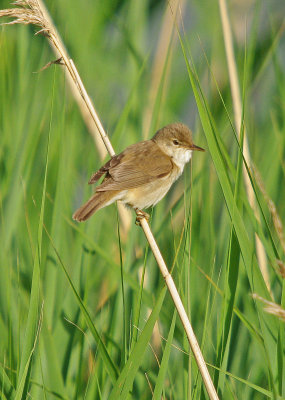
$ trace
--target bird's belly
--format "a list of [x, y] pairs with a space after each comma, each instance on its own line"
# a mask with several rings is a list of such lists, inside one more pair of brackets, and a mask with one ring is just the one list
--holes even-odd
[[163, 198], [170, 188], [173, 182], [177, 179], [180, 174], [174, 175], [170, 177], [162, 178], [153, 182], [143, 185], [139, 187], [127, 190], [127, 191], [122, 201], [127, 204], [134, 208], [142, 209], [147, 208], [156, 204]]

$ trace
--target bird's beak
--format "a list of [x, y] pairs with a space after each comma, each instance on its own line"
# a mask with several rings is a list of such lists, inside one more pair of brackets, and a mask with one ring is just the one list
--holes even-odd
[[192, 144], [190, 147], [190, 149], [196, 151], [200, 151], [204, 152], [205, 150], [204, 149], [200, 147], [195, 145], [196, 144]]

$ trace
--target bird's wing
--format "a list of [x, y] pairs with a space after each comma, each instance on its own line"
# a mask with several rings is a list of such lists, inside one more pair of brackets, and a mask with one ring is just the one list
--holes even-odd
[[88, 184], [93, 184], [97, 182], [100, 178], [108, 172], [110, 165], [110, 164], [116, 157], [116, 156], [111, 159], [99, 169], [99, 170], [92, 174], [91, 178], [89, 179]]
[[106, 173], [106, 177], [101, 185], [97, 187], [96, 191], [121, 190], [135, 188], [166, 176], [172, 171], [173, 164], [169, 156], [160, 150], [159, 146], [154, 142], [149, 140], [129, 146], [124, 152], [114, 157], [107, 163], [94, 175], [97, 179], [105, 173]]

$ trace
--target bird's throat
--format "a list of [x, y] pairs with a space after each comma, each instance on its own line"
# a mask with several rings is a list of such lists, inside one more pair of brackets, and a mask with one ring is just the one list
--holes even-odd
[[172, 159], [175, 164], [176, 164], [180, 171], [182, 174], [185, 164], [189, 162], [191, 158], [192, 154], [192, 150], [184, 149], [177, 149], [173, 155], [172, 154]]

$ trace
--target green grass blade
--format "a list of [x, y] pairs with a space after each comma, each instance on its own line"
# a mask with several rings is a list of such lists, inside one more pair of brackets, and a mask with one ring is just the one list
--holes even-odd
[[[189, 77], [194, 94], [203, 128], [207, 139], [208, 145], [215, 167], [223, 193], [229, 214], [234, 227], [241, 251], [242, 256], [246, 269], [252, 292], [256, 292], [269, 299], [269, 295], [264, 281], [256, 261], [253, 244], [249, 238], [241, 216], [236, 204], [231, 186], [228, 177], [225, 163], [222, 158], [221, 152], [216, 138], [217, 133], [214, 129], [207, 103], [200, 88], [197, 76], [193, 73], [188, 60], [183, 42], [179, 35], [182, 49], [187, 67]], [[273, 371], [275, 364], [275, 355], [271, 352], [275, 345], [277, 337], [276, 324], [276, 320], [267, 315], [265, 315], [260, 305], [256, 304], [256, 308], [258, 312], [261, 328], [263, 331], [266, 357], [269, 362], [268, 366], [270, 383], [276, 394], [276, 390], [273, 377]]]
[[153, 328], [158, 316], [163, 303], [166, 292], [166, 286], [161, 291], [158, 298], [156, 303], [148, 320], [143, 330], [140, 335], [138, 340], [133, 349], [126, 364], [120, 374], [113, 389], [109, 398], [110, 400], [114, 400], [118, 398], [122, 399], [126, 399], [132, 389], [133, 383], [137, 372], [139, 368], [146, 350], [153, 331]]
[[0, 363], [0, 395], [4, 397], [2, 398], [13, 398], [15, 395], [15, 390], [5, 370]]
[[177, 313], [175, 310], [172, 320], [169, 332], [164, 350], [162, 359], [157, 379], [155, 387], [153, 394], [153, 399], [158, 400], [162, 399], [161, 398], [162, 392], [165, 379], [167, 373], [167, 369], [169, 364], [169, 359], [172, 346], [173, 338], [175, 328]]
[[126, 363], [127, 359], [127, 317], [126, 301], [125, 297], [124, 280], [123, 258], [122, 251], [122, 246], [120, 232], [120, 225], [118, 209], [117, 207], [117, 226], [118, 242], [120, 259], [121, 289], [122, 293], [123, 317], [123, 340], [122, 359], [123, 365]]
[[[42, 236], [44, 216], [46, 192], [49, 152], [49, 148], [51, 127], [51, 121], [50, 123], [50, 127], [48, 139], [46, 156], [44, 180], [43, 185], [41, 205], [38, 228], [37, 245], [34, 262], [31, 293], [30, 298], [30, 303], [26, 328], [19, 372], [19, 380], [21, 387], [17, 387], [17, 393], [23, 393], [24, 398], [28, 390], [29, 373], [28, 375], [30, 361], [33, 353], [32, 350], [33, 349], [38, 321], [39, 304], [40, 294], [40, 268], [41, 262], [42, 240]], [[50, 119], [52, 122], [52, 114]], [[53, 99], [53, 93], [52, 95], [52, 101]]]
[[118, 375], [118, 370], [109, 355], [105, 345], [102, 340], [89, 314], [78, 293], [75, 287], [72, 282], [72, 281], [64, 264], [55, 246], [52, 239], [46, 229], [45, 229], [58, 260], [66, 277], [79, 306], [84, 316], [87, 325], [91, 332], [98, 347], [98, 350], [104, 362], [104, 365], [112, 381], [115, 382]]

